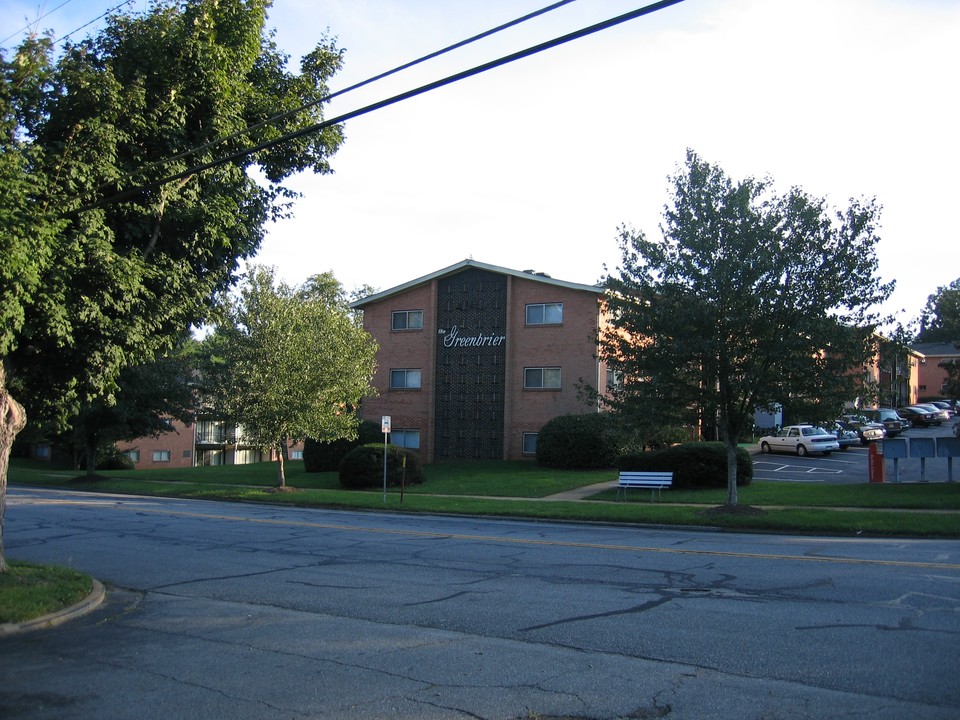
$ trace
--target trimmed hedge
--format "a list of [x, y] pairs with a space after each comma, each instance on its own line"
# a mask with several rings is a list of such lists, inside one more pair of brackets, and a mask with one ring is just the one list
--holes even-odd
[[[382, 487], [384, 480], [384, 444], [369, 443], [355, 448], [346, 454], [339, 467], [339, 481], [343, 487], [354, 489]], [[422, 483], [424, 479], [422, 464], [419, 457], [415, 452], [397, 446], [387, 445], [387, 463], [386, 480], [388, 486], [398, 486], [402, 483], [409, 485]]]
[[307, 438], [304, 442], [303, 458], [305, 471], [312, 473], [337, 471], [344, 457], [354, 448], [367, 443], [373, 443], [382, 438], [381, 425], [368, 420], [362, 420], [359, 425], [357, 438], [351, 440], [343, 439], [330, 442], [323, 442]]
[[537, 463], [544, 466], [561, 469], [603, 469], [616, 467], [617, 458], [624, 449], [624, 445], [617, 418], [612, 413], [590, 413], [558, 416], [547, 422], [539, 432], [537, 439]]
[[[617, 468], [621, 471], [673, 471], [673, 486], [677, 488], [697, 489], [702, 488], [727, 488], [727, 461], [726, 446], [721, 442], [691, 442], [649, 452], [625, 454], [618, 459]], [[753, 466], [750, 454], [743, 448], [737, 448], [737, 486], [746, 486], [752, 482]]]

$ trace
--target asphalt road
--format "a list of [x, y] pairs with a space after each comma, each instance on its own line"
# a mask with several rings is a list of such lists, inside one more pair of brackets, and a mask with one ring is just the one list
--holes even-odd
[[[846, 450], [833, 452], [829, 455], [812, 454], [802, 458], [792, 453], [754, 454], [754, 479], [789, 482], [815, 482], [847, 484], [868, 483], [868, 446], [854, 445]], [[960, 482], [960, 458], [933, 457], [929, 458], [910, 457], [894, 460], [884, 457], [885, 482], [947, 482], [952, 477], [953, 482]], [[910, 428], [898, 437], [910, 441], [916, 438], [954, 437], [953, 423], [958, 421], [954, 420], [951, 424], [926, 428]], [[878, 445], [883, 452], [883, 442]]]
[[55, 628], [0, 638], [0, 719], [95, 718], [462, 718], [546, 720], [550, 718], [957, 718], [960, 714], [960, 542], [793, 537], [427, 516], [325, 511], [12, 488], [7, 512], [6, 543], [9, 558], [69, 565], [93, 574], [108, 586], [107, 601], [90, 614]]

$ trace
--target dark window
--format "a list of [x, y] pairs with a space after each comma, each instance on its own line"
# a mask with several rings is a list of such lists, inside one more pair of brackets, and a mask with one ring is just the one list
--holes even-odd
[[390, 388], [421, 388], [421, 373], [420, 369], [392, 369], [390, 376]]
[[524, 368], [524, 387], [530, 389], [559, 389], [561, 386], [561, 375], [559, 367], [545, 367], [541, 368]]
[[563, 303], [542, 303], [540, 304], [530, 304], [526, 305], [526, 324], [530, 325], [551, 324], [561, 324], [563, 320]]
[[419, 330], [423, 329], [423, 310], [407, 310], [405, 311], [394, 311], [392, 314], [392, 330]]

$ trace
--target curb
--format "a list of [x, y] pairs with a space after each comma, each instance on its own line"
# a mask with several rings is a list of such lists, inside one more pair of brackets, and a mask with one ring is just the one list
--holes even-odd
[[20, 623], [6, 623], [0, 624], [0, 637], [33, 630], [52, 628], [73, 619], [78, 618], [91, 612], [105, 600], [105, 589], [102, 583], [92, 578], [92, 588], [87, 597], [75, 605]]

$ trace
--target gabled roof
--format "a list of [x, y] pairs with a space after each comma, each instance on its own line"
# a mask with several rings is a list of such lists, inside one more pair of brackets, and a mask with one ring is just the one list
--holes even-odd
[[917, 343], [910, 346], [911, 350], [920, 355], [925, 357], [929, 356], [936, 357], [955, 357], [960, 356], [960, 341], [947, 341], [949, 342]]
[[603, 293], [603, 287], [599, 285], [589, 285], [557, 280], [545, 275], [527, 271], [520, 271], [479, 262], [472, 259], [466, 259], [455, 264], [381, 292], [375, 293], [350, 303], [350, 308], [361, 308], [366, 305], [384, 300], [392, 296], [431, 282], [436, 279], [452, 275], [469, 268], [473, 268], [524, 279], [560, 287], [599, 294]]

